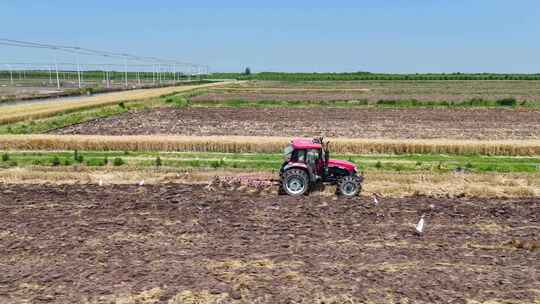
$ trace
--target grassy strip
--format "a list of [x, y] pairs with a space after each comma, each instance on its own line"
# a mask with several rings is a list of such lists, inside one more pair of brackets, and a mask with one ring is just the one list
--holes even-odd
[[125, 102], [119, 101], [117, 105], [106, 106], [98, 108], [86, 109], [71, 113], [60, 113], [54, 116], [42, 119], [33, 120], [0, 125], [0, 134], [42, 134], [52, 130], [80, 123], [99, 118], [103, 118], [113, 116], [124, 113], [131, 110], [143, 108], [149, 108], [167, 105], [173, 102], [170, 96], [175, 96], [175, 100], [181, 99], [186, 100], [190, 97], [201, 94], [205, 91], [194, 90], [180, 94], [176, 92], [169, 94], [165, 94], [157, 98], [153, 98], [144, 100]]
[[[161, 151], [247, 153], [279, 153], [290, 142], [290, 138], [284, 137], [232, 136], [194, 136], [158, 135], [116, 136], [86, 135], [41, 135], [0, 135], [0, 150], [80, 150], [103, 151]], [[334, 153], [351, 154], [433, 154], [531, 156], [540, 155], [540, 140], [503, 140], [497, 141], [465, 140], [446, 140], [442, 139], [426, 140], [400, 139], [356, 139], [339, 138], [331, 140]]]
[[507, 108], [536, 108], [540, 107], [540, 102], [536, 101], [521, 101], [519, 102], [512, 98], [496, 100], [473, 99], [461, 101], [421, 101], [414, 99], [382, 100], [376, 101], [370, 101], [366, 99], [335, 101], [319, 101], [315, 100], [311, 101], [277, 100], [262, 100], [252, 101], [241, 99], [233, 99], [220, 101], [210, 100], [193, 100], [180, 97], [175, 100], [171, 100], [178, 106], [205, 107], [222, 107], [245, 108], [294, 108], [317, 107], [336, 107], [340, 108], [361, 107], [369, 106], [383, 108], [474, 108], [483, 107], [494, 108], [498, 107]]
[[[93, 151], [65, 151], [61, 152], [4, 152], [0, 159], [0, 167], [28, 166], [32, 165], [47, 166], [70, 166], [74, 165], [97, 166], [120, 166], [127, 165], [139, 167], [202, 168], [211, 168], [242, 169], [262, 171], [276, 171], [282, 163], [282, 156], [278, 154], [261, 153], [253, 154], [209, 153], [187, 153], [175, 152], [171, 153], [149, 152], [125, 152], [113, 151], [109, 152]], [[335, 158], [348, 160], [357, 164], [362, 171], [408, 171], [439, 172], [464, 171], [477, 173], [488, 172], [523, 173], [533, 173], [540, 172], [540, 157], [504, 157], [470, 156], [426, 155], [334, 155]]]
[[161, 99], [157, 98], [148, 100], [129, 102], [119, 102], [118, 105], [107, 106], [95, 109], [84, 110], [72, 113], [62, 113], [49, 118], [20, 122], [4, 125], [0, 125], [0, 134], [34, 134], [45, 133], [51, 130], [64, 127], [71, 125], [80, 123], [99, 118], [103, 118], [112, 116], [127, 112], [127, 111], [137, 109], [158, 106], [163, 104]]

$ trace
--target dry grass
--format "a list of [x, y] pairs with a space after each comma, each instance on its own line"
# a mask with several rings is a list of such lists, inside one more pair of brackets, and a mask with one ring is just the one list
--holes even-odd
[[466, 299], [466, 304], [540, 304], [540, 298], [539, 298], [534, 301], [534, 302], [518, 300], [504, 299], [498, 299], [483, 301]]
[[[96, 170], [89, 168], [61, 168], [57, 169], [44, 167], [42, 168], [31, 167], [25, 168], [16, 167], [0, 171], [0, 182], [11, 183], [27, 183], [31, 184], [50, 183], [64, 184], [83, 183], [98, 183], [100, 179], [105, 184], [133, 184], [145, 179], [145, 183], [151, 184], [169, 181], [182, 181], [194, 175], [178, 175], [177, 173], [151, 170], [113, 169]], [[200, 179], [205, 180], [211, 177], [201, 177]], [[194, 180], [198, 179], [195, 176]]]
[[97, 300], [98, 301], [91, 301], [86, 303], [104, 303], [127, 304], [152, 304], [159, 303], [161, 295], [163, 294], [163, 290], [158, 287], [152, 289], [144, 291], [140, 293], [134, 294], [121, 295], [113, 296], [107, 296]]
[[[286, 144], [290, 142], [290, 138], [284, 137], [228, 136], [187, 136], [165, 135], [115, 136], [89, 135], [0, 135], [0, 150], [87, 150], [100, 151], [104, 150], [155, 151], [184, 151], [207, 152], [246, 153], [271, 153], [280, 152]], [[330, 139], [333, 153], [369, 154], [373, 153], [386, 154], [424, 154], [428, 153], [437, 154], [467, 155], [471, 154], [486, 155], [531, 156], [540, 155], [540, 140], [506, 140], [490, 141], [454, 140], [434, 139], [430, 140], [408, 139], [370, 139], [341, 138], [337, 139]]]
[[60, 99], [29, 104], [22, 104], [7, 106], [2, 106], [0, 114], [0, 124], [12, 123], [32, 119], [38, 119], [53, 116], [59, 113], [70, 112], [88, 109], [114, 104], [124, 101], [142, 100], [176, 92], [182, 92], [200, 88], [223, 85], [225, 83], [212, 83], [210, 84], [183, 86], [169, 87], [150, 89], [143, 89], [128, 91], [116, 92], [86, 97], [82, 97], [75, 101], [68, 99]]
[[220, 261], [210, 260], [206, 262], [206, 266], [210, 271], [217, 270], [223, 270], [234, 271], [247, 268], [263, 268], [272, 269], [276, 267], [284, 265], [288, 267], [288, 266], [295, 265], [294, 263], [289, 264], [285, 263], [277, 265], [271, 260], [267, 259], [252, 260], [248, 261], [244, 261], [236, 259], [229, 259]]
[[167, 304], [212, 304], [225, 303], [224, 300], [229, 295], [225, 294], [212, 294], [207, 291], [194, 292], [187, 290], [179, 293], [169, 300]]
[[387, 172], [370, 172], [366, 177], [365, 192], [377, 192], [386, 195], [396, 197], [415, 195], [425, 195], [442, 197], [447, 196], [453, 197], [462, 195], [480, 197], [534, 197], [540, 195], [540, 174], [536, 173], [475, 173], [465, 174], [443, 173]]
[[[455, 197], [459, 196], [480, 197], [535, 197], [540, 196], [540, 173], [473, 173], [467, 174], [439, 173], [395, 172], [375, 171], [367, 173], [363, 194], [368, 195], [374, 192], [390, 197], [400, 197], [416, 195], [426, 195], [440, 197]], [[272, 179], [278, 177], [270, 173], [257, 173], [232, 170], [204, 170], [179, 172], [178, 170], [170, 171], [166, 170], [122, 168], [80, 168], [62, 167], [54, 169], [49, 167], [29, 167], [27, 168], [13, 168], [0, 171], [0, 182], [11, 183], [54, 183], [58, 184], [87, 183], [96, 184], [101, 180], [106, 184], [135, 184], [142, 180], [148, 184], [168, 182], [183, 183], [208, 183], [215, 176], [254, 175], [258, 178]], [[312, 195], [334, 195], [334, 187], [328, 187], [324, 193], [315, 193]], [[269, 192], [278, 192], [276, 186]]]
[[514, 239], [507, 244], [518, 249], [522, 249], [532, 251], [540, 250], [540, 241], [531, 241]]
[[[143, 180], [148, 184], [154, 184], [167, 182], [188, 183], [204, 183], [206, 184], [216, 176], [233, 176], [239, 174], [243, 176], [253, 175], [258, 178], [261, 174], [257, 173], [236, 171], [214, 170], [199, 170], [195, 171], [187, 170], [183, 171], [175, 169], [140, 169], [128, 167], [105, 168], [101, 167], [60, 167], [56, 168], [34, 166], [36, 167], [16, 167], [3, 170], [0, 170], [0, 183], [40, 184], [44, 183], [63, 184], [72, 184], [77, 183], [96, 184], [101, 180], [105, 185], [110, 184], [132, 184], [137, 183]], [[272, 178], [269, 174], [267, 177]]]

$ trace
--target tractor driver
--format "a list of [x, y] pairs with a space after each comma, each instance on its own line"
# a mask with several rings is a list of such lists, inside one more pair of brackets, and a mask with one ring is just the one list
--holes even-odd
[[319, 168], [321, 164], [320, 159], [320, 151], [317, 149], [308, 149], [307, 152], [306, 163], [309, 171], [312, 173], [316, 180], [320, 178], [321, 178]]

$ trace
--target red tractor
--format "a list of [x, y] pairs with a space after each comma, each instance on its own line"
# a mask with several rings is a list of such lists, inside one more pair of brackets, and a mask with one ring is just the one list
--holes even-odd
[[347, 197], [352, 197], [358, 195], [362, 189], [363, 176], [359, 173], [356, 165], [347, 161], [330, 159], [328, 147], [329, 142], [324, 143], [323, 138], [307, 139], [302, 139], [298, 138], [292, 140], [290, 144], [284, 149], [284, 156], [285, 160], [280, 169], [280, 181], [283, 192], [292, 196], [298, 196], [306, 194], [315, 186], [326, 183], [337, 185], [337, 194]]

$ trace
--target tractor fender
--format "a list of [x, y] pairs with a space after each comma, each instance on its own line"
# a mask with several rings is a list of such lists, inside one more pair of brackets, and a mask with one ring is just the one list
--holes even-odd
[[308, 175], [311, 182], [313, 179], [313, 173], [312, 175], [308, 167], [305, 163], [290, 163], [286, 165], [285, 165], [282, 170], [282, 173], [288, 170], [293, 169], [300, 169], [306, 171], [306, 172]]

